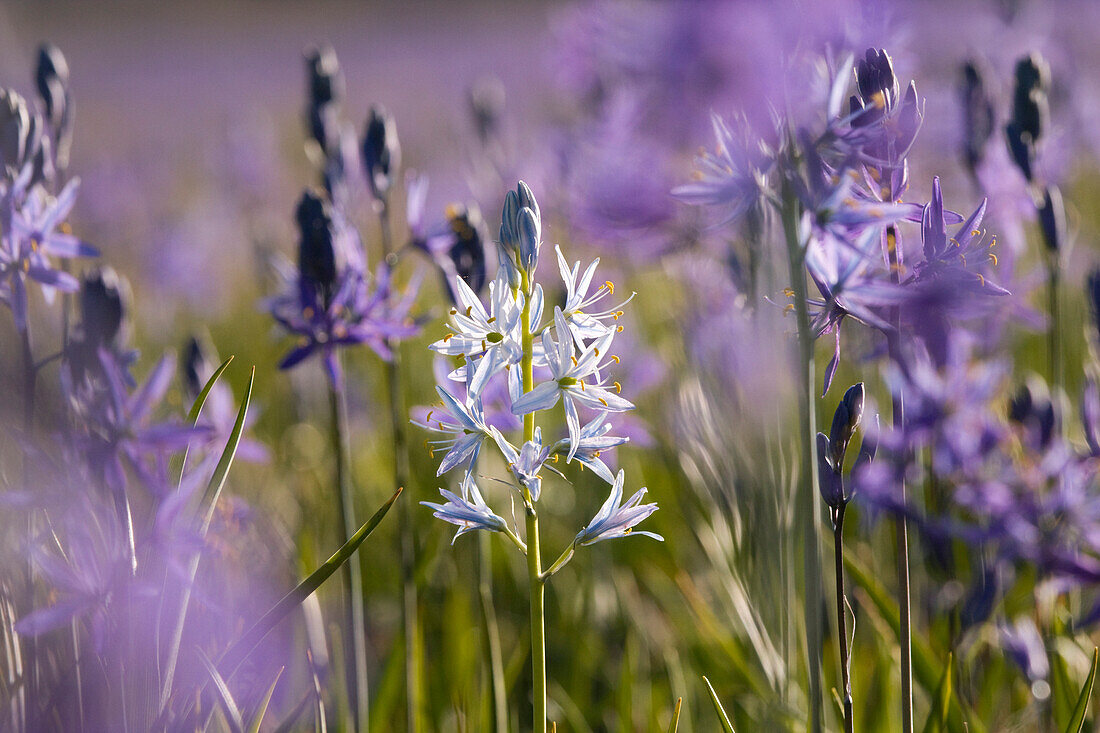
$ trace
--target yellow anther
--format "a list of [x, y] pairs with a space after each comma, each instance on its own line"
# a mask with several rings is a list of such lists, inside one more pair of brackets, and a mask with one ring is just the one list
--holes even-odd
[[594, 350], [594, 355], [598, 358], [600, 354], [599, 349], [594, 347], [593, 352]]
[[452, 338], [453, 338], [455, 334], [453, 333], [447, 333], [443, 338], [443, 342], [446, 343]]
[[787, 304], [784, 308], [785, 313], [786, 312], [791, 312], [795, 310], [794, 304]]
[[445, 208], [445, 216], [450, 219], [459, 216], [459, 209], [458, 205], [454, 203], [449, 203]]
[[621, 394], [622, 389], [621, 384], [617, 381], [616, 380], [613, 384], [617, 393]]
[[699, 181], [703, 180], [704, 177], [701, 171], [696, 170], [692, 172], [691, 176], [693, 180]]
[[452, 307], [450, 310], [450, 315], [457, 315], [458, 312], [456, 308]]
[[977, 277], [982, 287], [983, 286], [984, 287], [986, 283], [985, 282], [984, 278], [981, 274], [977, 274]]
[[994, 253], [990, 252], [991, 253], [988, 253], [989, 258], [993, 266], [997, 266], [998, 262], [998, 259]]
[[609, 358], [616, 362], [614, 363], [620, 363], [620, 358], [616, 355], [613, 354], [609, 356], [611, 357]]
[[609, 281], [605, 281], [604, 285], [608, 290], [610, 294], [614, 294], [615, 287], [613, 282]]
[[471, 306], [467, 306], [465, 313], [467, 317], [470, 317], [472, 312], [472, 304]]
[[980, 230], [976, 229], [975, 229], [971, 231], [971, 235], [973, 236], [977, 236], [980, 234]]
[[786, 297], [791, 298], [795, 297], [795, 293], [793, 289], [788, 287], [789, 288], [785, 288], [783, 292]]
[[624, 315], [624, 311], [620, 310], [618, 311], [617, 311], [613, 314], [613, 318], [616, 320]]
[[571, 360], [574, 366], [576, 366], [578, 362], [577, 358], [574, 356], [570, 356]]
[[606, 407], [609, 406], [607, 402], [604, 398], [598, 398], [601, 403]]
[[433, 414], [435, 410], [430, 410], [427, 415], [426, 418], [426, 422], [430, 422]]
[[624, 329], [625, 328], [621, 325], [620, 325], [616, 327], [616, 332], [617, 332], [621, 333]]
[[495, 316], [487, 319], [487, 323], [491, 324], [492, 323], [497, 320]]

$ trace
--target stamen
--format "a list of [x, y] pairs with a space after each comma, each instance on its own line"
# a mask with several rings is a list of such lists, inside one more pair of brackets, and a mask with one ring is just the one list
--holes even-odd
[[621, 362], [620, 358], [616, 355], [612, 354], [609, 358], [613, 360], [617, 364], [621, 363]]
[[607, 401], [603, 398], [598, 398], [601, 403], [606, 407], [608, 407], [609, 406]]
[[621, 394], [622, 389], [621, 385], [618, 381], [614, 381], [613, 384], [617, 393]]
[[472, 304], [471, 306], [467, 306], [465, 313], [467, 317], [470, 317], [472, 312]]
[[450, 339], [454, 337], [455, 333], [449, 333], [444, 336], [443, 341], [445, 343], [447, 343]]
[[614, 294], [615, 287], [613, 282], [609, 281], [605, 281], [604, 285], [608, 290], [610, 294]]
[[578, 361], [576, 357], [574, 356], [572, 356], [570, 357], [573, 364], [575, 367], [578, 363]]
[[990, 252], [989, 251], [988, 256], [993, 266], [997, 266], [998, 262], [998, 258], [997, 257], [994, 253]]
[[625, 328], [621, 325], [620, 325], [616, 327], [616, 332], [617, 332], [621, 333], [624, 329]]

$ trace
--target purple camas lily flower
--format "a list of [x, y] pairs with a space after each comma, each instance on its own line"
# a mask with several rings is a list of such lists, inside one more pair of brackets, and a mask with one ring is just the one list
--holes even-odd
[[336, 351], [338, 347], [366, 344], [384, 359], [390, 358], [389, 341], [413, 336], [419, 328], [409, 315], [417, 284], [415, 280], [399, 299], [392, 287], [390, 269], [386, 263], [380, 263], [371, 284], [362, 266], [362, 255], [354, 235], [323, 199], [307, 191], [299, 202], [298, 219], [300, 234], [298, 272], [283, 276], [287, 281], [286, 290], [266, 303], [275, 320], [299, 340], [299, 344], [280, 361], [280, 368], [289, 369], [316, 353], [321, 353], [327, 376], [333, 384], [340, 384], [342, 377], [337, 364]]
[[434, 516], [459, 527], [451, 543], [465, 533], [481, 529], [497, 532], [507, 531], [507, 524], [503, 518], [496, 514], [489, 508], [472, 476], [468, 474], [462, 483], [462, 496], [457, 495], [445, 489], [440, 489], [440, 493], [447, 501], [443, 504], [423, 501], [419, 503], [434, 510]]
[[64, 222], [74, 205], [79, 182], [74, 178], [55, 198], [50, 196], [42, 186], [33, 186], [19, 206], [12, 209], [10, 232], [6, 232], [0, 242], [0, 278], [6, 281], [7, 298], [18, 330], [26, 330], [27, 308], [26, 279], [34, 280], [44, 287], [49, 298], [51, 288], [72, 293], [80, 288], [75, 277], [53, 266], [49, 258], [96, 257], [99, 251], [70, 234]]

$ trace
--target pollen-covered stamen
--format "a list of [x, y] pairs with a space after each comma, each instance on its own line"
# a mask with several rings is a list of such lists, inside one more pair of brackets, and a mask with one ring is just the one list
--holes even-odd
[[621, 363], [621, 362], [620, 358], [616, 355], [613, 354], [608, 357], [612, 360], [617, 364]]
[[622, 390], [622, 387], [620, 382], [616, 381], [612, 383], [615, 388], [616, 393], [621, 394]]

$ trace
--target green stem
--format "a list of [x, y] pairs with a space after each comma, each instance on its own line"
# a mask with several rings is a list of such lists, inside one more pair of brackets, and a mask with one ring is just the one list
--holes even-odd
[[853, 704], [849, 672], [849, 651], [846, 625], [845, 598], [843, 567], [843, 525], [846, 506], [842, 503], [834, 512], [834, 547], [837, 623], [842, 679], [842, 696], [845, 733], [854, 733]]
[[[401, 528], [401, 567], [403, 594], [403, 621], [405, 630], [406, 692], [408, 730], [413, 733], [423, 730], [421, 711], [419, 630], [417, 589], [415, 579], [416, 548], [412, 514], [409, 502], [403, 502], [399, 508]], [[386, 345], [391, 353], [391, 358], [385, 365], [390, 417], [394, 448], [394, 472], [396, 485], [408, 487], [409, 470], [406, 431], [407, 414], [403, 402], [403, 393], [400, 344], [386, 338]], [[379, 214], [383, 255], [392, 272], [398, 257], [394, 250], [389, 205], [384, 199]]]
[[[913, 666], [912, 655], [911, 587], [910, 583], [907, 521], [903, 515], [895, 519], [896, 555], [898, 582], [898, 601], [900, 621], [899, 635], [901, 658], [902, 733], [913, 733], [912, 693]], [[888, 254], [892, 281], [896, 284], [900, 282], [901, 266], [897, 245], [896, 230], [892, 226], [887, 229]], [[901, 322], [900, 313], [894, 313], [895, 333], [888, 335], [887, 342], [890, 360], [900, 364], [900, 336]], [[892, 396], [892, 421], [895, 428], [904, 425], [904, 399], [899, 393]], [[903, 506], [907, 501], [907, 489], [903, 479], [899, 482], [898, 495]]]
[[1047, 284], [1050, 321], [1048, 332], [1048, 357], [1050, 368], [1050, 380], [1052, 397], [1058, 398], [1063, 382], [1063, 364], [1061, 344], [1061, 312], [1058, 294], [1060, 279], [1060, 270], [1058, 260], [1058, 254], [1054, 252], [1047, 255], [1048, 280]]
[[807, 670], [809, 682], [810, 728], [813, 733], [819, 733], [822, 729], [822, 584], [819, 545], [815, 402], [812, 397], [815, 389], [813, 339], [806, 299], [804, 264], [805, 251], [798, 235], [799, 208], [793, 192], [785, 189], [783, 199], [783, 224], [786, 237], [789, 273], [797, 322], [799, 350], [799, 389], [798, 396], [801, 443], [801, 475], [803, 479], [798, 504], [802, 527], [804, 571], [804, 614], [807, 642]]
[[[540, 550], [538, 518], [530, 492], [524, 487], [527, 545], [527, 559], [530, 593], [530, 618], [531, 624], [533, 728], [534, 733], [545, 733], [547, 696], [544, 610], [545, 590], [545, 581], [542, 574]], [[533, 335], [530, 328], [530, 297], [531, 285], [528, 273], [522, 269], [521, 289], [525, 296], [522, 312], [522, 384], [524, 393], [531, 391], [534, 385], [533, 370]], [[535, 425], [533, 412], [524, 416], [524, 443], [534, 439]]]
[[[369, 694], [367, 666], [367, 653], [362, 573], [359, 557], [355, 555], [348, 563], [347, 584], [349, 623], [352, 633], [354, 663], [348, 674], [353, 701], [353, 713], [356, 723], [356, 730], [365, 731], [369, 730]], [[346, 419], [346, 403], [343, 389], [330, 382], [331, 441], [336, 458], [336, 480], [340, 496], [340, 517], [344, 534], [343, 541], [347, 543], [356, 531], [353, 491], [350, 479]]]

